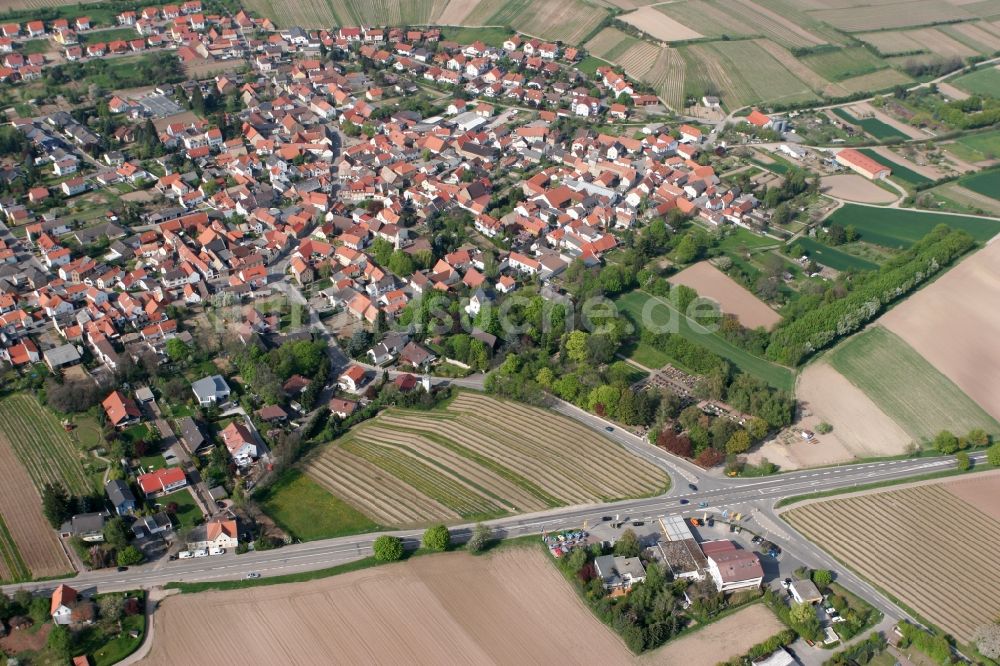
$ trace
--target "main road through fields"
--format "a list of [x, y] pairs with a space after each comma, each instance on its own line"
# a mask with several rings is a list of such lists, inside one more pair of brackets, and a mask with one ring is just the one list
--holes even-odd
[[[763, 479], [741, 480], [735, 479], [713, 480], [712, 487], [691, 491], [685, 484], [668, 496], [595, 505], [568, 507], [488, 521], [498, 537], [515, 537], [568, 528], [579, 528], [585, 521], [592, 525], [609, 515], [618, 515], [623, 520], [650, 520], [667, 515], [686, 516], [729, 509], [743, 512], [756, 520], [771, 540], [795, 553], [797, 558], [811, 565], [833, 567], [833, 562], [775, 516], [772, 509], [774, 502], [782, 498], [825, 490], [846, 489], [875, 482], [907, 478], [948, 469], [955, 464], [953, 456], [866, 463], [794, 472]], [[371, 543], [378, 534], [366, 534], [290, 545], [276, 550], [152, 563], [134, 567], [125, 572], [104, 570], [84, 573], [64, 581], [45, 581], [4, 586], [8, 594], [19, 588], [46, 592], [65, 581], [80, 590], [110, 591], [161, 586], [169, 582], [198, 582], [238, 579], [253, 571], [267, 577], [321, 569], [363, 558], [371, 554]], [[836, 566], [843, 582], [863, 593], [888, 615], [902, 618], [903, 613], [862, 581]], [[389, 532], [401, 537], [411, 547], [416, 547], [422, 535], [421, 529]], [[451, 530], [457, 542], [467, 539], [473, 525], [460, 525]], [[970, 456], [980, 464], [985, 455]]]

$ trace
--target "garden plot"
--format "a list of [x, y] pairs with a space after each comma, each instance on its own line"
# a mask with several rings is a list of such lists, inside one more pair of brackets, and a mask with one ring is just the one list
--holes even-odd
[[670, 278], [669, 283], [685, 285], [697, 291], [700, 296], [710, 299], [718, 303], [722, 312], [735, 315], [743, 325], [749, 328], [763, 327], [769, 329], [781, 321], [781, 316], [753, 294], [705, 260], [693, 265]]

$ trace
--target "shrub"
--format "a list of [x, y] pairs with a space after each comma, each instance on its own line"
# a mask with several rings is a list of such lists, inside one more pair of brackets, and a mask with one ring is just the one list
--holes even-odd
[[450, 546], [450, 535], [449, 531], [445, 525], [441, 524], [428, 528], [423, 535], [423, 546], [428, 549], [438, 551], [444, 551]]
[[117, 558], [117, 562], [118, 566], [129, 566], [141, 563], [145, 559], [143, 554], [135, 545], [130, 545], [118, 551]]
[[970, 458], [968, 454], [964, 452], [959, 452], [956, 456], [957, 469], [961, 471], [968, 471], [971, 467], [971, 462]]
[[387, 535], [383, 535], [376, 538], [373, 543], [373, 551], [376, 560], [383, 562], [391, 562], [400, 560], [403, 557], [404, 551], [402, 540], [397, 537]]
[[492, 538], [492, 532], [489, 527], [479, 522], [475, 527], [472, 535], [467, 543], [467, 548], [470, 552], [475, 553], [483, 551], [487, 546]]
[[827, 422], [824, 421], [816, 425], [816, 432], [820, 434], [827, 434], [833, 431], [833, 426]]

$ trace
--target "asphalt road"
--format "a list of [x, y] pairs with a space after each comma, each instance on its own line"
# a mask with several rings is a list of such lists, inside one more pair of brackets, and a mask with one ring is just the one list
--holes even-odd
[[[794, 472], [761, 479], [712, 479], [697, 491], [690, 491], [686, 484], [674, 487], [671, 494], [654, 498], [622, 501], [598, 505], [568, 507], [489, 521], [497, 536], [517, 537], [600, 522], [603, 516], [616, 515], [629, 520], [651, 520], [663, 515], [693, 516], [708, 512], [718, 514], [721, 510], [740, 511], [749, 517], [746, 524], [755, 531], [761, 532], [808, 564], [836, 568], [840, 573], [842, 582], [870, 599], [890, 617], [906, 617], [903, 612], [841, 567], [835, 567], [827, 557], [773, 514], [773, 503], [780, 498], [830, 489], [847, 489], [872, 482], [904, 478], [947, 469], [955, 463], [952, 456], [879, 462]], [[371, 554], [371, 543], [378, 534], [365, 534], [291, 545], [272, 551], [159, 562], [133, 567], [126, 572], [107, 570], [82, 573], [72, 579], [36, 582], [4, 586], [6, 593], [21, 588], [37, 591], [49, 591], [61, 582], [68, 582], [79, 590], [107, 591], [155, 587], [170, 582], [197, 582], [237, 579], [252, 571], [271, 576], [321, 569], [363, 558]], [[415, 547], [422, 534], [421, 530], [388, 532], [402, 537], [408, 546]], [[467, 538], [472, 524], [454, 527], [453, 534], [458, 542]], [[985, 455], [971, 456], [980, 463]], [[707, 508], [698, 508], [700, 502], [707, 502]]]

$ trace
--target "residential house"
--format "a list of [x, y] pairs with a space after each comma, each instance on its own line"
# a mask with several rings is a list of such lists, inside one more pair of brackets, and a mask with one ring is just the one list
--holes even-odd
[[199, 405], [203, 407], [227, 402], [230, 395], [230, 389], [222, 376], [218, 375], [208, 376], [192, 383], [191, 387]]
[[131, 514], [136, 509], [137, 505], [136, 499], [128, 485], [124, 481], [116, 479], [111, 479], [105, 485], [105, 492], [113, 508], [118, 515], [122, 515]]
[[177, 466], [172, 468], [165, 468], [137, 476], [137, 481], [144, 494], [148, 497], [151, 497], [161, 493], [166, 494], [185, 487], [187, 484], [187, 480], [183, 470]]
[[189, 550], [209, 549], [213, 548], [234, 549], [238, 547], [238, 528], [236, 520], [215, 520], [194, 529], [187, 544]]

